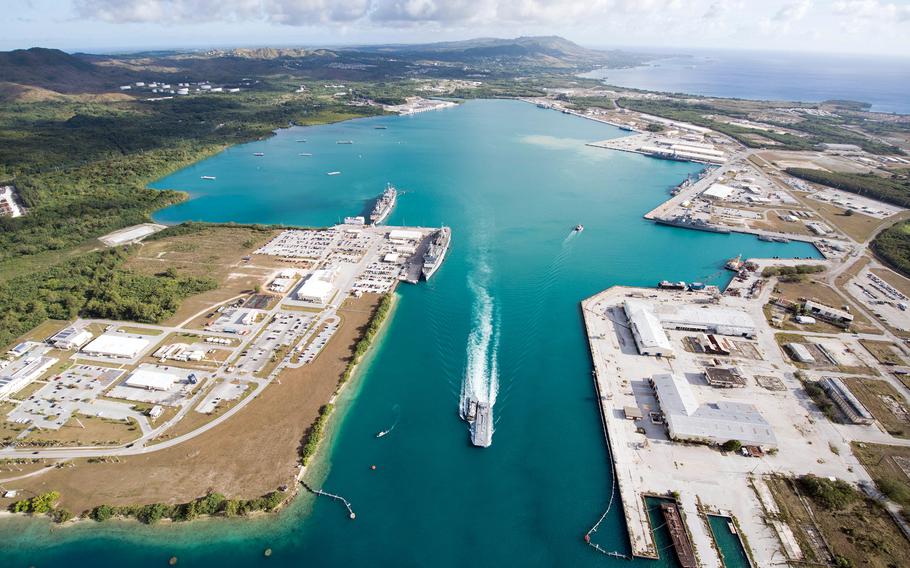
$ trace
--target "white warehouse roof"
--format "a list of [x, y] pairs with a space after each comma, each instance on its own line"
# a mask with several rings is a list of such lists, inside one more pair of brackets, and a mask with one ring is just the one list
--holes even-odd
[[168, 390], [172, 386], [176, 379], [174, 375], [167, 373], [140, 368], [135, 371], [126, 379], [125, 384], [130, 387], [151, 389], [158, 390]]
[[769, 424], [753, 405], [741, 403], [723, 401], [699, 405], [689, 383], [681, 376], [669, 374], [656, 374], [651, 377], [671, 438], [681, 440], [704, 441], [722, 444], [730, 440], [738, 440], [744, 444], [772, 448], [777, 447], [777, 440]]
[[710, 333], [715, 333], [723, 335], [741, 335], [754, 336], [756, 332], [755, 323], [748, 313], [735, 309], [710, 306], [661, 304], [658, 309], [658, 318], [665, 327], [677, 329], [698, 329]]
[[639, 351], [643, 354], [658, 354], [670, 357], [673, 353], [672, 346], [658, 319], [647, 304], [638, 301], [626, 299], [624, 303], [624, 309], [632, 330]]
[[110, 334], [103, 334], [91, 342], [83, 348], [83, 352], [89, 354], [93, 354], [118, 357], [133, 358], [149, 345], [149, 341], [144, 339]]
[[701, 193], [702, 196], [715, 199], [725, 199], [731, 195], [735, 190], [735, 188], [719, 183], [715, 183]]
[[423, 234], [419, 231], [403, 230], [398, 229], [390, 231], [389, 236], [390, 239], [399, 240], [410, 240], [414, 241], [422, 239]]

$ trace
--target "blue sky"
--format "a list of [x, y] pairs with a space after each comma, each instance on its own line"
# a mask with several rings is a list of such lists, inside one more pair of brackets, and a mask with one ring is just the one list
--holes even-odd
[[754, 49], [910, 55], [910, 0], [320, 0], [5, 0], [4, 34], [0, 35], [0, 50], [38, 46], [95, 52], [164, 48], [190, 48], [256, 46], [304, 46], [370, 43], [406, 43], [459, 39], [482, 36], [560, 35], [594, 48], [613, 46], [667, 48]]

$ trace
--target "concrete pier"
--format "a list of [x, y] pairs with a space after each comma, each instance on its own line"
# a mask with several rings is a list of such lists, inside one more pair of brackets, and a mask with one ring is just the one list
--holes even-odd
[[594, 367], [594, 377], [606, 436], [613, 460], [612, 465], [629, 534], [631, 547], [633, 556], [654, 559], [659, 558], [644, 501], [637, 489], [640, 478], [636, 479], [635, 469], [637, 465], [630, 450], [631, 441], [627, 435], [630, 423], [617, 416], [617, 410], [613, 402], [616, 394], [613, 390], [619, 386], [609, 379], [619, 377], [618, 368], [609, 366], [608, 359], [603, 356], [597, 344], [601, 341], [606, 341], [608, 336], [599, 324], [599, 318], [594, 318], [594, 307], [599, 301], [599, 294], [582, 302], [583, 313]]

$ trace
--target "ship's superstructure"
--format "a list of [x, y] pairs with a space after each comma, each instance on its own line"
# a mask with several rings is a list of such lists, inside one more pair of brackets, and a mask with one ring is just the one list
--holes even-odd
[[448, 227], [441, 227], [433, 237], [423, 258], [423, 263], [422, 274], [425, 280], [429, 280], [442, 264], [442, 263], [450, 245], [451, 237], [451, 229]]
[[375, 225], [383, 222], [393, 210], [397, 201], [397, 191], [395, 187], [390, 184], [388, 184], [386, 189], [375, 204], [369, 217], [371, 223]]

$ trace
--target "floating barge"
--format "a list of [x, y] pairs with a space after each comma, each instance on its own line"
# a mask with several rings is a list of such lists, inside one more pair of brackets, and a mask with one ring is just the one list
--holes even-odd
[[676, 553], [679, 563], [682, 568], [698, 568], [694, 550], [676, 503], [662, 503], [660, 507]]

